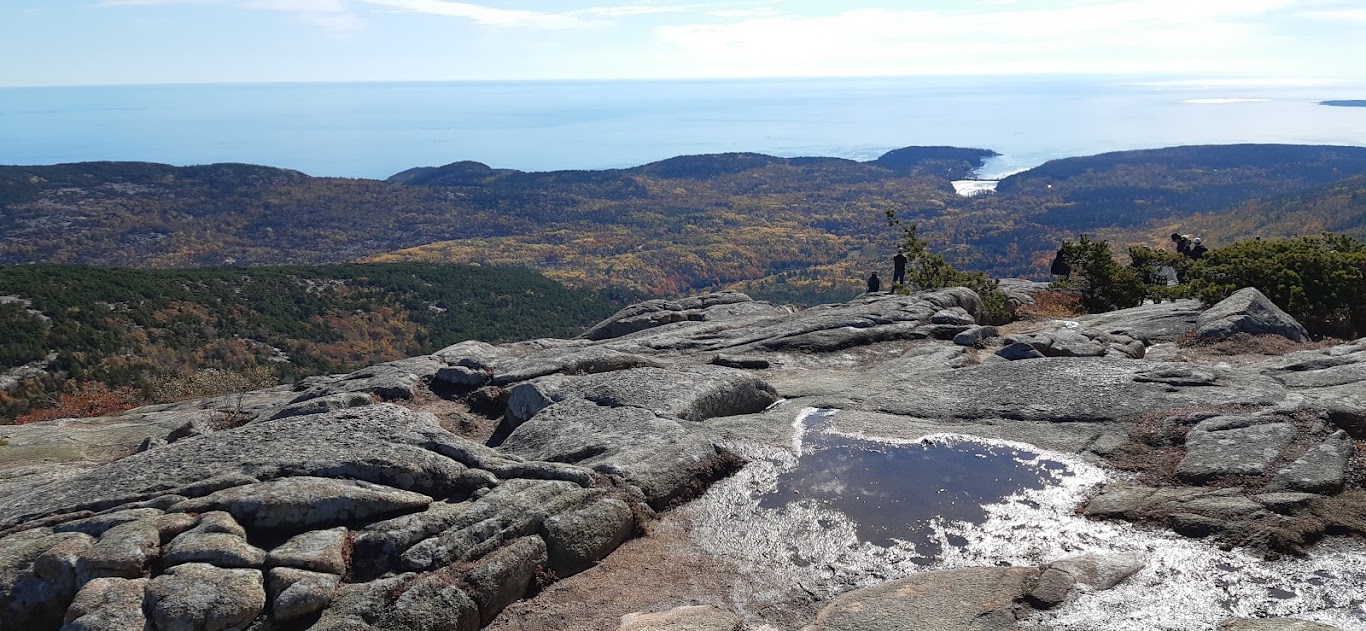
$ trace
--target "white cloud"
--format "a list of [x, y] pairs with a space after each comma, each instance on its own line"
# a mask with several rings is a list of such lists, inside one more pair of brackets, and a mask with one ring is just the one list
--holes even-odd
[[360, 18], [350, 11], [343, 0], [102, 0], [96, 5], [102, 7], [129, 7], [207, 4], [217, 4], [250, 10], [274, 11], [294, 14], [302, 21], [332, 30], [341, 31], [356, 30], [364, 26]]
[[1289, 0], [1115, 0], [1106, 2], [1085, 1], [1061, 8], [1027, 9], [1015, 4], [974, 13], [928, 10], [852, 9], [831, 16], [758, 18], [719, 24], [703, 23], [656, 28], [655, 35], [681, 52], [691, 66], [724, 68], [730, 77], [807, 74], [932, 74], [1046, 72], [1233, 71], [1239, 65], [1259, 62], [1247, 53], [1259, 51], [1273, 38], [1260, 19], [1295, 5]]
[[360, 0], [368, 4], [387, 7], [391, 9], [436, 15], [467, 18], [478, 24], [494, 26], [534, 27], [539, 28], [572, 28], [588, 26], [584, 21], [570, 14], [550, 13], [525, 10], [499, 9], [476, 4], [443, 0]]

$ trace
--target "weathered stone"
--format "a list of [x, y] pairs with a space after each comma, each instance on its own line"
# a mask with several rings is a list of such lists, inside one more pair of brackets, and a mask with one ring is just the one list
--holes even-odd
[[478, 607], [466, 592], [451, 584], [446, 577], [433, 573], [420, 576], [403, 590], [391, 607], [380, 616], [374, 625], [387, 631], [476, 631], [480, 626], [481, 620]]
[[1170, 517], [1170, 526], [1172, 530], [1184, 536], [1195, 538], [1201, 538], [1220, 533], [1226, 530], [1230, 524], [1224, 520], [1191, 513], [1172, 513]]
[[1055, 568], [1046, 568], [1040, 575], [1037, 582], [1028, 593], [1029, 599], [1041, 609], [1051, 609], [1063, 603], [1067, 598], [1076, 582], [1075, 578], [1068, 572]]
[[1125, 335], [1149, 345], [1175, 340], [1195, 330], [1202, 308], [1199, 300], [1176, 300], [1178, 301], [1145, 305], [1103, 313], [1079, 316], [1074, 319], [1082, 327], [1107, 333]]
[[247, 543], [246, 539], [239, 535], [220, 532], [196, 532], [192, 530], [176, 537], [163, 551], [163, 565], [168, 567], [188, 563], [206, 563], [225, 568], [254, 568], [262, 565], [266, 557], [265, 551]]
[[917, 574], [910, 577], [848, 592], [836, 598], [819, 613], [815, 621], [805, 631], [865, 631], [906, 628], [908, 621], [913, 621], [915, 627], [940, 631], [983, 631], [1016, 629], [1014, 602], [1023, 595], [1040, 574], [1036, 568], [968, 568]]
[[974, 346], [998, 335], [996, 328], [991, 326], [972, 326], [966, 330], [957, 334], [953, 339], [954, 343], [961, 346]]
[[1203, 340], [1227, 338], [1239, 333], [1258, 335], [1278, 335], [1300, 343], [1309, 340], [1307, 332], [1301, 324], [1273, 303], [1257, 289], [1249, 287], [1239, 290], [1200, 314], [1197, 322], [1196, 337]]
[[745, 628], [743, 620], [736, 614], [708, 605], [681, 606], [664, 612], [650, 613], [638, 612], [623, 615], [617, 631], [741, 631]]
[[142, 607], [149, 579], [97, 578], [85, 584], [76, 595], [65, 615], [65, 623], [60, 631], [148, 631], [149, 625]]
[[677, 420], [661, 417], [648, 410], [628, 407], [608, 408], [583, 400], [569, 400], [546, 408], [513, 432], [499, 449], [527, 459], [566, 462], [589, 467], [603, 473], [620, 476], [643, 491], [653, 509], [659, 510], [671, 502], [699, 492], [708, 481], [724, 473], [729, 462], [725, 453], [701, 433]]
[[636, 525], [629, 506], [623, 501], [616, 499], [607, 499], [576, 511], [565, 513], [548, 518], [543, 525], [543, 531], [548, 550], [549, 568], [562, 578], [584, 571], [604, 558], [628, 539]]
[[147, 586], [145, 606], [158, 631], [218, 631], [244, 628], [264, 612], [266, 600], [262, 574], [258, 570], [244, 569], [224, 569], [201, 563], [190, 563], [171, 567], [166, 573], [152, 579]]
[[1267, 509], [1282, 514], [1290, 514], [1309, 505], [1312, 500], [1321, 496], [1311, 493], [1287, 492], [1276, 492], [1256, 495], [1252, 498]]
[[297, 535], [270, 551], [266, 563], [271, 566], [282, 566], [341, 575], [347, 571], [345, 556], [348, 537], [348, 531], [344, 526], [332, 529], [307, 532]]
[[78, 565], [79, 583], [93, 578], [106, 577], [138, 578], [143, 577], [160, 553], [160, 533], [157, 528], [155, 518], [124, 524], [107, 530], [99, 539], [80, 559]]
[[1037, 350], [1029, 343], [1017, 341], [1009, 344], [996, 352], [996, 355], [1008, 360], [1012, 361], [1043, 358], [1044, 354]]
[[1343, 488], [1348, 463], [1354, 449], [1354, 443], [1345, 431], [1338, 430], [1319, 445], [1311, 449], [1288, 466], [1277, 472], [1268, 486], [1268, 490], [1282, 490], [1329, 494], [1337, 493]]
[[398, 557], [415, 544], [449, 529], [473, 524], [488, 518], [493, 514], [490, 505], [476, 502], [449, 503], [435, 502], [422, 511], [372, 523], [356, 533], [353, 554], [353, 571], [361, 581], [373, 579], [398, 566]]
[[750, 296], [736, 292], [719, 292], [677, 300], [651, 300], [629, 306], [588, 330], [582, 337], [589, 340], [605, 340], [679, 321], [706, 321], [710, 315], [709, 310], [719, 306], [751, 302]]
[[395, 405], [381, 404], [330, 413], [254, 423], [134, 455], [62, 481], [12, 497], [0, 505], [0, 524], [27, 516], [81, 508], [107, 508], [166, 494], [167, 488], [191, 497], [214, 491], [212, 486], [237, 487], [248, 481], [297, 475], [360, 480], [441, 497], [467, 493], [495, 482], [491, 473], [473, 470], [431, 450], [436, 445], [471, 443], [440, 428], [435, 416], [413, 412]]
[[351, 393], [372, 394], [383, 400], [411, 399], [421, 384], [421, 377], [411, 371], [409, 366], [379, 364], [350, 373], [335, 381], [308, 388], [293, 399], [289, 404], [296, 404], [324, 397]]
[[191, 529], [200, 521], [197, 517], [184, 513], [167, 513], [157, 518], [155, 524], [163, 544], [168, 543], [178, 535]]
[[511, 480], [466, 505], [441, 534], [413, 545], [400, 555], [403, 568], [410, 570], [430, 570], [458, 561], [477, 560], [510, 540], [538, 533], [547, 517], [582, 507], [602, 495], [600, 489], [584, 489], [570, 483], [554, 481]]
[[721, 367], [700, 366], [680, 369], [639, 368], [581, 377], [552, 377], [520, 384], [510, 390], [507, 415], [504, 422], [506, 434], [549, 405], [572, 398], [586, 399], [608, 407], [628, 406], [649, 409], [662, 416], [673, 416], [691, 421], [702, 421], [713, 417], [737, 415], [762, 411], [776, 401], [777, 397], [772, 388], [750, 373]]
[[1186, 455], [1177, 468], [1177, 477], [1189, 483], [1201, 484], [1222, 476], [1263, 474], [1290, 442], [1294, 434], [1293, 427], [1285, 423], [1266, 423], [1242, 427], [1215, 424], [1218, 418], [1200, 422], [1186, 437]]
[[341, 577], [335, 574], [309, 571], [286, 567], [277, 567], [270, 570], [268, 581], [272, 615], [274, 619], [282, 621], [292, 620], [313, 614], [323, 610], [333, 602], [341, 583]]
[[282, 529], [295, 532], [344, 525], [358, 525], [368, 521], [421, 510], [433, 501], [429, 496], [366, 482], [301, 476], [271, 480], [257, 484], [226, 489], [202, 498], [191, 499], [171, 508], [178, 512], [206, 512], [212, 510], [228, 511], [239, 522], [252, 529]]
[[546, 544], [540, 537], [532, 536], [516, 539], [480, 560], [463, 578], [468, 588], [468, 594], [477, 605], [481, 616], [482, 624], [487, 625], [508, 605], [520, 599], [526, 594], [538, 568], [543, 567], [547, 561]]
[[1262, 504], [1242, 496], [1218, 497], [1206, 496], [1188, 500], [1180, 503], [1179, 507], [1181, 511], [1192, 512], [1221, 519], [1231, 519], [1250, 516], [1263, 508]]
[[374, 400], [370, 394], [365, 392], [345, 392], [337, 394], [322, 396], [288, 405], [269, 415], [265, 420], [271, 420], [325, 413], [373, 404]]
[[27, 533], [18, 533], [0, 540], [0, 631], [25, 631], [32, 629], [53, 628], [59, 624], [78, 587], [73, 555], [80, 553], [90, 545], [90, 536], [79, 533], [53, 533], [47, 529], [36, 529]]
[[141, 508], [137, 509], [115, 511], [86, 518], [60, 524], [53, 527], [54, 532], [78, 532], [97, 537], [113, 527], [146, 519], [155, 519], [163, 514], [162, 510], [150, 508]]
[[1145, 554], [1136, 552], [1107, 554], [1086, 554], [1060, 560], [1049, 564], [1049, 568], [1065, 572], [1072, 577], [1077, 584], [1096, 590], [1108, 590], [1142, 569], [1148, 563], [1148, 558]]

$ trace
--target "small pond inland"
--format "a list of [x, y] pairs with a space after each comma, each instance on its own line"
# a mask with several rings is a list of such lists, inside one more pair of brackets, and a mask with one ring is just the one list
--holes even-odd
[[761, 508], [780, 508], [797, 501], [810, 501], [845, 515], [855, 526], [859, 539], [879, 546], [892, 546], [897, 540], [913, 544], [922, 556], [936, 556], [938, 551], [933, 525], [936, 521], [982, 523], [988, 518], [984, 505], [995, 504], [1023, 490], [1042, 488], [1071, 473], [1067, 465], [1021, 449], [966, 439], [928, 439], [917, 442], [889, 442], [840, 434], [830, 431], [834, 410], [817, 410], [800, 419], [801, 445], [796, 466], [778, 476], [775, 490], [759, 498]]

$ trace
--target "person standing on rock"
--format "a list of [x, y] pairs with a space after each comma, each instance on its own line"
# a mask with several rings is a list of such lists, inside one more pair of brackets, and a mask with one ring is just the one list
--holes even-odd
[[873, 272], [867, 280], [867, 293], [874, 293], [880, 291], [880, 280], [876, 272]]
[[1053, 261], [1050, 267], [1050, 273], [1063, 279], [1069, 278], [1071, 273], [1071, 267], [1066, 261], [1064, 255], [1064, 249], [1060, 248], [1057, 252]]
[[906, 280], [906, 269], [908, 258], [901, 252], [899, 251], [893, 258], [894, 267], [893, 284], [905, 284]]

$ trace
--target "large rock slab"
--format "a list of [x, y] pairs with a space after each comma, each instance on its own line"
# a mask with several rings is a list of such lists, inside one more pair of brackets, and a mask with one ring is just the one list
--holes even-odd
[[1343, 490], [1348, 464], [1355, 446], [1352, 440], [1345, 431], [1339, 430], [1286, 467], [1278, 471], [1268, 486], [1268, 490], [1282, 490], [1326, 494], [1333, 494]]
[[745, 371], [715, 366], [696, 366], [667, 370], [659, 368], [638, 368], [580, 377], [562, 376], [549, 377], [519, 384], [510, 390], [505, 424], [515, 427], [549, 405], [571, 398], [583, 398], [608, 407], [634, 406], [650, 410], [661, 416], [672, 416], [691, 421], [700, 421], [719, 416], [730, 416], [761, 411], [778, 400], [774, 390], [759, 378]]
[[1139, 340], [1148, 345], [1176, 340], [1196, 329], [1199, 316], [1203, 311], [1201, 303], [1196, 300], [1179, 300], [1172, 302], [1150, 304], [1103, 313], [1078, 316], [1074, 319], [1081, 327], [1111, 334], [1122, 335]]
[[1202, 484], [1220, 477], [1263, 474], [1289, 444], [1296, 432], [1289, 423], [1271, 422], [1266, 417], [1220, 416], [1201, 421], [1186, 436], [1186, 455], [1176, 469], [1177, 477], [1188, 483]]
[[449, 446], [483, 454], [487, 448], [441, 429], [433, 415], [415, 413], [397, 406], [387, 404], [263, 422], [192, 438], [134, 455], [44, 487], [13, 496], [0, 507], [0, 526], [29, 516], [89, 508], [99, 510], [170, 493], [192, 496], [211, 492], [225, 485], [236, 485], [288, 475], [300, 475], [360, 480], [442, 497], [469, 492], [495, 482], [491, 473], [472, 469], [432, 450], [438, 446]]
[[1255, 288], [1248, 287], [1239, 290], [1220, 302], [1201, 313], [1197, 322], [1196, 339], [1207, 340], [1227, 338], [1240, 333], [1256, 335], [1277, 335], [1299, 342], [1308, 341], [1309, 337], [1304, 327]]
[[335, 574], [315, 572], [286, 567], [277, 567], [269, 571], [269, 592], [272, 605], [271, 609], [274, 620], [285, 621], [301, 618], [321, 611], [332, 603], [341, 585], [341, 577]]
[[707, 438], [701, 429], [686, 426], [684, 421], [657, 415], [649, 410], [631, 407], [604, 407], [587, 400], [569, 400], [546, 408], [512, 432], [499, 449], [529, 459], [571, 463], [592, 468], [602, 473], [619, 476], [642, 491], [652, 508], [659, 510], [674, 501], [700, 492], [709, 481], [726, 472], [734, 463], [732, 457]]
[[338, 526], [356, 525], [400, 514], [424, 510], [433, 500], [429, 496], [362, 481], [299, 476], [271, 480], [255, 484], [224, 489], [204, 497], [187, 500], [172, 507], [171, 511], [186, 512], [225, 511], [249, 529], [280, 530], [295, 532]]
[[1190, 407], [1199, 408], [1250, 404], [1273, 405], [1284, 399], [1286, 389], [1269, 377], [1223, 368], [1208, 369], [1210, 379], [1195, 383], [1163, 377], [1158, 373], [1189, 374], [1189, 365], [1105, 357], [1058, 357], [1019, 362], [986, 363], [962, 368], [924, 365], [911, 374], [878, 371], [865, 374], [859, 390], [872, 393], [837, 405], [928, 419], [949, 420], [1005, 419], [1058, 422], [1101, 422], [1128, 419], [1151, 413], [1154, 409]]
[[602, 340], [619, 337], [640, 331], [678, 322], [694, 321], [698, 322], [728, 318], [737, 315], [784, 313], [785, 309], [764, 303], [756, 303], [747, 295], [731, 291], [724, 291], [676, 300], [659, 299], [646, 301], [628, 306], [586, 331], [581, 337], [590, 340]]
[[815, 622], [803, 631], [879, 631], [889, 629], [937, 631], [980, 631], [1016, 629], [1015, 604], [1027, 591], [1040, 574], [1037, 568], [968, 568], [918, 574], [907, 578], [849, 592], [838, 597], [819, 613]]

